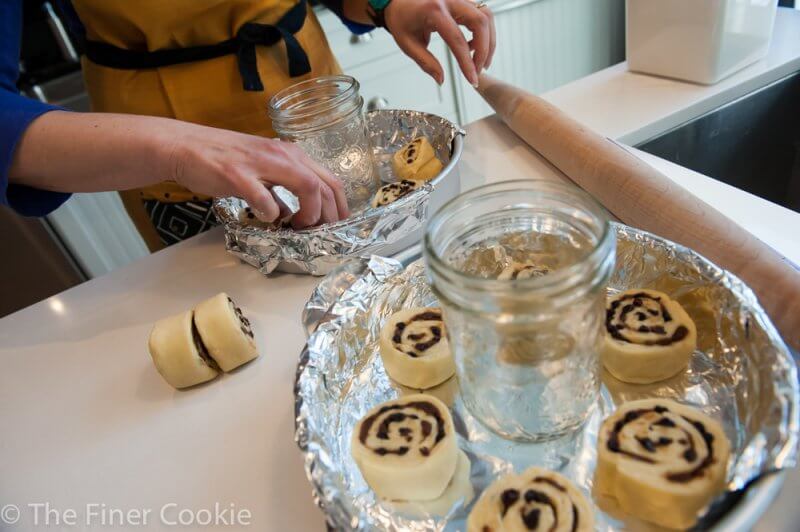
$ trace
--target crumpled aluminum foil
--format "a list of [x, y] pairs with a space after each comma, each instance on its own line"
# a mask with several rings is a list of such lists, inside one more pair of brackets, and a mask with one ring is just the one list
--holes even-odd
[[[240, 223], [240, 213], [247, 205], [245, 201], [234, 197], [216, 199], [213, 208], [218, 219], [225, 227], [227, 250], [267, 275], [276, 269], [287, 271], [324, 275], [350, 257], [364, 257], [381, 252], [381, 248], [421, 229], [425, 221], [428, 201], [438, 182], [444, 177], [444, 173], [426, 185], [386, 207], [355, 213], [347, 220], [298, 231], [290, 229], [269, 229]], [[455, 136], [462, 133], [454, 124], [438, 116], [416, 111], [394, 110], [380, 110], [366, 114], [375, 163], [382, 181], [387, 183], [396, 181], [391, 168], [392, 154], [417, 136], [424, 135], [429, 139], [445, 167], [451, 159], [452, 145]]]
[[[626, 385], [604, 372], [601, 399], [584, 429], [573, 437], [540, 444], [522, 444], [501, 439], [474, 419], [457, 397], [452, 409], [461, 447], [471, 459], [471, 480], [477, 496], [496, 476], [535, 464], [562, 472], [590, 493], [596, 457], [595, 448], [599, 424], [620, 402], [654, 396], [674, 398], [695, 406], [721, 420], [732, 445], [728, 489], [737, 491], [762, 474], [795, 465], [798, 439], [798, 379], [794, 359], [752, 293], [738, 278], [715, 266], [691, 250], [622, 224], [614, 224], [618, 240], [617, 265], [609, 286], [609, 293], [635, 287], [647, 287], [668, 292], [686, 308], [698, 327], [698, 349], [687, 372], [654, 385]], [[305, 457], [305, 465], [315, 498], [336, 530], [463, 530], [470, 505], [456, 504], [445, 517], [406, 513], [377, 498], [364, 481], [349, 452], [352, 426], [372, 407], [399, 394], [383, 369], [378, 350], [378, 333], [386, 318], [402, 307], [436, 305], [420, 260], [405, 267], [396, 260], [374, 257], [370, 260], [345, 264], [322, 281], [309, 302], [302, 318], [311, 334], [299, 362], [296, 385], [296, 440]], [[617, 520], [596, 508], [597, 530], [612, 531], [636, 525]], [[725, 497], [715, 506], [725, 508]]]

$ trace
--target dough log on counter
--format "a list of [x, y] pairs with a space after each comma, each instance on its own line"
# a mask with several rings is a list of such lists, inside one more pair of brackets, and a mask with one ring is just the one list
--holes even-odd
[[192, 310], [159, 320], [151, 331], [148, 344], [150, 355], [158, 371], [169, 384], [176, 388], [184, 388], [208, 381], [216, 377], [219, 373], [219, 368], [215, 361], [209, 355], [195, 326], [193, 319]]
[[256, 358], [258, 353], [252, 329], [249, 321], [243, 314], [241, 310], [226, 293], [221, 293], [199, 304], [195, 309], [195, 322], [200, 335], [210, 354], [224, 372], [228, 372], [245, 363]]

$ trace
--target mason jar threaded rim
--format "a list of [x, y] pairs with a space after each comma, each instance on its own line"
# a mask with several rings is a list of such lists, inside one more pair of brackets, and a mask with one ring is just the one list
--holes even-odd
[[343, 75], [319, 77], [297, 83], [281, 90], [269, 99], [268, 112], [276, 132], [280, 135], [305, 134], [328, 128], [338, 122], [348, 119], [353, 115], [362, 112], [363, 100], [359, 93], [360, 85], [354, 77]]
[[[612, 270], [616, 239], [605, 209], [591, 196], [576, 186], [554, 181], [538, 179], [526, 179], [495, 183], [475, 188], [452, 199], [441, 207], [430, 219], [424, 236], [423, 251], [432, 281], [432, 286], [438, 297], [452, 300], [452, 294], [444, 293], [456, 288], [459, 292], [475, 294], [476, 298], [465, 297], [456, 304], [466, 310], [484, 311], [479, 297], [495, 294], [513, 297], [515, 293], [538, 293], [555, 298], [575, 290], [578, 285], [587, 285], [587, 290], [606, 282]], [[441, 236], [440, 232], [446, 231], [448, 222], [461, 215], [461, 219], [470, 217], [465, 211], [477, 201], [485, 201], [505, 195], [521, 197], [532, 193], [544, 197], [569, 199], [574, 201], [576, 206], [591, 217], [600, 230], [590, 251], [572, 264], [554, 270], [543, 276], [509, 281], [472, 275], [453, 266], [438, 252], [434, 241]]]

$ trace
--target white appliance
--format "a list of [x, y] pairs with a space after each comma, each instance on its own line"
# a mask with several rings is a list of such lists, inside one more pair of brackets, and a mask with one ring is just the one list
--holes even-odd
[[626, 47], [629, 70], [706, 84], [713, 84], [765, 56], [768, 50], [779, 0], [627, 0]]

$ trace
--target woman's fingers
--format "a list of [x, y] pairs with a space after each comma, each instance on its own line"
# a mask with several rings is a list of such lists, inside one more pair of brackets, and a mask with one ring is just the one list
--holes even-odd
[[260, 180], [243, 176], [239, 179], [238, 188], [241, 195], [252, 209], [258, 218], [266, 222], [275, 222], [280, 216], [280, 207], [269, 190]]
[[337, 221], [348, 217], [350, 213], [344, 187], [341, 181], [329, 171], [303, 152], [304, 161], [330, 189], [333, 195], [333, 202], [337, 216], [333, 221]]
[[404, 35], [397, 35], [396, 41], [401, 50], [419, 65], [421, 69], [429, 75], [440, 85], [444, 82], [444, 73], [441, 65], [434, 55], [427, 49], [427, 43], [417, 40], [416, 38]]
[[479, 10], [486, 18], [489, 24], [490, 34], [490, 42], [489, 51], [486, 62], [485, 67], [488, 68], [491, 66], [494, 55], [496, 48], [496, 30], [494, 18], [493, 14], [487, 6]]
[[475, 87], [478, 83], [478, 76], [475, 64], [470, 53], [469, 46], [456, 21], [450, 13], [446, 11], [440, 11], [432, 16], [435, 31], [437, 31], [448, 46], [456, 59], [460, 68], [469, 82]]
[[324, 224], [336, 222], [340, 219], [338, 213], [333, 191], [327, 184], [323, 183], [320, 188], [321, 204], [322, 205], [320, 223]]
[[478, 9], [475, 3], [468, 0], [455, 0], [450, 6], [451, 14], [455, 21], [462, 25], [466, 26], [472, 34], [472, 46], [469, 46], [474, 50], [473, 61], [476, 72], [480, 73], [485, 66], [490, 51], [491, 35], [491, 30], [489, 20], [482, 12], [488, 8]]

